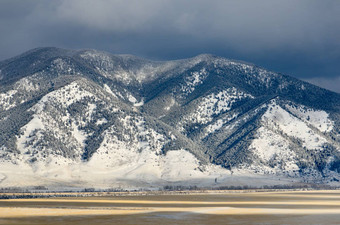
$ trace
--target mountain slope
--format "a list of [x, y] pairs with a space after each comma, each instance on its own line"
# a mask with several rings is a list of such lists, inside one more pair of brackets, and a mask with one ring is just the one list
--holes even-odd
[[210, 55], [201, 55], [188, 59], [172, 61], [155, 62], [129, 55], [114, 55], [93, 50], [69, 50], [54, 48], [38, 48], [0, 63], [0, 154], [2, 186], [25, 186], [44, 185], [51, 186], [146, 187], [170, 184], [199, 185], [203, 186], [246, 184], [253, 178], [258, 185], [291, 182], [313, 182], [338, 184], [340, 167], [340, 95], [285, 75], [268, 71], [254, 65]]

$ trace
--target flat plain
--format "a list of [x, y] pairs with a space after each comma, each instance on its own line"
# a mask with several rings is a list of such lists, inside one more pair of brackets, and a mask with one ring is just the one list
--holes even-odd
[[17, 199], [0, 199], [0, 224], [77, 224], [193, 224], [340, 224], [340, 190], [328, 190], [326, 191], [284, 191], [262, 192], [241, 192], [237, 193], [221, 192], [216, 192], [180, 194], [175, 194], [123, 196], [72, 197]]

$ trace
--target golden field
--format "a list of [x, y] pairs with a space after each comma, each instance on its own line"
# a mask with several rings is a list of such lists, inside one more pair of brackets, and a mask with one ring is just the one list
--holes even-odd
[[21, 199], [0, 199], [0, 224], [127, 224], [340, 224], [340, 190], [330, 190], [328, 191], [305, 191], [263, 192], [245, 192], [241, 193], [217, 192], [182, 194], [145, 195], [127, 196], [68, 197]]

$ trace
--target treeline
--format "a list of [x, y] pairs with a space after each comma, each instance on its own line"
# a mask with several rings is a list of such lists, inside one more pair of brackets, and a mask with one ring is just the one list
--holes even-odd
[[336, 186], [332, 186], [324, 184], [281, 184], [279, 185], [269, 185], [257, 186], [245, 185], [241, 186], [241, 185], [236, 186], [230, 185], [232, 186], [207, 187], [189, 186], [176, 185], [174, 186], [168, 185], [164, 186], [161, 190], [166, 191], [182, 191], [201, 190], [209, 191], [220, 190], [255, 190], [253, 191], [260, 190], [258, 191], [265, 190], [277, 190], [275, 189], [284, 190], [304, 189], [323, 190], [335, 190], [340, 188]]
[[284, 184], [282, 185], [265, 185], [260, 187], [250, 186], [251, 185], [235, 186], [205, 187], [177, 185], [167, 185], [156, 190], [154, 190], [143, 188], [132, 190], [126, 190], [119, 188], [100, 189], [90, 188], [86, 188], [76, 191], [49, 191], [45, 186], [38, 186], [33, 190], [14, 188], [0, 188], [0, 199], [44, 198], [65, 197], [94, 197], [117, 196], [128, 196], [151, 195], [181, 194], [199, 193], [227, 191], [244, 191], [257, 192], [282, 190], [336, 190], [340, 188], [324, 184]]

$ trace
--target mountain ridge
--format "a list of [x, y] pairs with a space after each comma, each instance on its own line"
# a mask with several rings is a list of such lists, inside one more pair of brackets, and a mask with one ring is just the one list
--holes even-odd
[[[110, 186], [129, 186], [134, 185], [157, 186], [175, 182], [199, 185], [229, 185], [245, 183], [247, 179], [260, 179], [259, 184], [268, 184], [268, 179], [272, 182], [318, 182], [336, 185], [339, 179], [340, 163], [340, 94], [335, 93], [289, 76], [269, 71], [255, 65], [206, 54], [187, 59], [168, 61], [153, 61], [129, 55], [116, 55], [94, 50], [68, 50], [56, 48], [37, 48], [7, 60], [0, 62], [0, 159], [7, 168], [24, 168], [28, 178], [37, 176], [46, 180], [44, 184], [63, 183], [70, 186], [107, 185], [104, 181], [110, 180]], [[0, 170], [7, 178], [0, 185], [33, 185], [35, 181], [19, 182], [13, 172]], [[95, 183], [85, 176], [93, 178], [97, 173], [101, 174]], [[215, 177], [220, 177], [220, 184], [215, 183]]]

